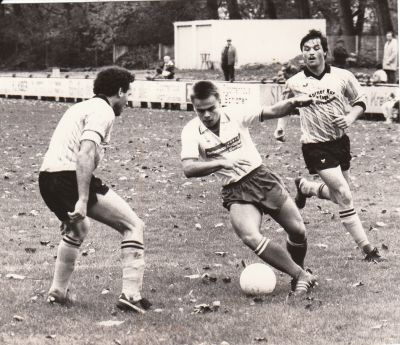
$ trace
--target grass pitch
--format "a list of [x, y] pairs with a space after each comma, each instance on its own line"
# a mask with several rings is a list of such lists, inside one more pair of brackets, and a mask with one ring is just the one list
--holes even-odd
[[[375, 122], [358, 121], [350, 130], [353, 155], [352, 169], [355, 204], [371, 240], [390, 261], [379, 265], [362, 262], [362, 256], [340, 224], [336, 205], [311, 198], [302, 213], [308, 229], [309, 251], [306, 264], [319, 276], [319, 286], [305, 299], [286, 302], [290, 278], [277, 273], [277, 287], [272, 295], [256, 300], [244, 296], [238, 287], [242, 260], [247, 264], [260, 261], [234, 234], [219, 196], [219, 184], [215, 177], [186, 180], [180, 168], [180, 131], [194, 113], [159, 110], [129, 109], [116, 121], [112, 135], [112, 144], [96, 174], [128, 201], [147, 225], [145, 232], [146, 264], [144, 295], [154, 303], [153, 310], [143, 315], [126, 314], [115, 309], [114, 305], [120, 292], [121, 270], [119, 257], [120, 235], [113, 230], [94, 222], [91, 231], [83, 245], [72, 284], [77, 301], [72, 307], [49, 306], [45, 303], [46, 293], [50, 285], [56, 250], [60, 237], [57, 220], [40, 199], [37, 182], [38, 170], [52, 133], [61, 115], [69, 105], [49, 102], [0, 99], [0, 137], [2, 156], [0, 198], [0, 297], [0, 344], [104, 344], [173, 345], [324, 344], [400, 344], [399, 256], [400, 170], [399, 126]], [[275, 142], [272, 136], [276, 121], [269, 121], [252, 130], [253, 137], [266, 164], [281, 175], [294, 196], [293, 179], [300, 174], [308, 176], [300, 153], [298, 119], [290, 119], [288, 142]], [[266, 216], [262, 226], [262, 232], [284, 245], [285, 237], [279, 226]], [[205, 313], [196, 313], [195, 305], [211, 303], [220, 301], [220, 309]], [[216, 278], [215, 282], [195, 277], [205, 273]], [[99, 325], [104, 321], [115, 321], [111, 326]]]

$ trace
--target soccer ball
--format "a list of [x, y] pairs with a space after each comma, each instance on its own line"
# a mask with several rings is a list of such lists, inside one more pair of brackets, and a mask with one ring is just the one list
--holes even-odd
[[247, 266], [242, 272], [240, 278], [240, 286], [243, 292], [247, 295], [263, 295], [272, 293], [276, 285], [276, 277], [274, 272], [268, 265], [260, 263], [255, 263]]

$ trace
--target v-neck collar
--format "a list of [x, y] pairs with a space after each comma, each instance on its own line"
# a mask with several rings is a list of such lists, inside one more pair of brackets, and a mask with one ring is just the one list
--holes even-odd
[[331, 66], [329, 64], [325, 64], [325, 67], [323, 71], [319, 76], [314, 74], [314, 73], [310, 71], [307, 67], [304, 67], [304, 73], [306, 77], [312, 77], [318, 80], [321, 80], [326, 73], [330, 73], [331, 71]]
[[204, 134], [203, 133], [208, 130], [216, 136], [219, 137], [221, 136], [222, 128], [222, 124], [227, 123], [231, 120], [229, 118], [224, 111], [221, 115], [220, 119], [220, 123], [219, 136], [218, 136], [204, 125], [199, 118], [200, 123], [199, 130], [200, 134]]

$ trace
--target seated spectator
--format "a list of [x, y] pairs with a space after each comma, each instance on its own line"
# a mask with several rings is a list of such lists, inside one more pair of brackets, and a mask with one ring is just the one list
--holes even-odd
[[163, 61], [163, 63], [156, 70], [156, 74], [152, 76], [151, 76], [149, 72], [147, 74], [146, 79], [148, 80], [163, 79], [174, 79], [175, 71], [175, 67], [173, 62], [170, 57], [171, 56], [164, 56]]
[[333, 56], [334, 58], [333, 65], [340, 68], [344, 68], [346, 66], [346, 62], [349, 55], [344, 45], [344, 41], [342, 40], [338, 40], [335, 47], [333, 51]]
[[349, 67], [353, 67], [357, 65], [357, 56], [353, 51], [346, 60], [346, 61], [349, 66]]
[[397, 100], [394, 104], [391, 110], [391, 114], [392, 120], [393, 122], [400, 123], [399, 108], [399, 101]]
[[388, 80], [386, 72], [383, 70], [382, 66], [383, 65], [379, 63], [376, 65], [376, 69], [377, 69], [373, 74], [371, 80], [372, 84], [387, 83]]
[[389, 100], [382, 104], [382, 108], [383, 114], [386, 120], [386, 123], [400, 122], [399, 113], [400, 90], [398, 89], [396, 93], [391, 93]]

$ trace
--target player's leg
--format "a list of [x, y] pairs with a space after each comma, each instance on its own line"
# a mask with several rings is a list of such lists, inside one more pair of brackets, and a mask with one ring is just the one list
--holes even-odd
[[122, 292], [118, 304], [119, 307], [135, 311], [142, 312], [150, 307], [150, 303], [146, 299], [142, 298], [141, 293], [145, 265], [144, 260], [144, 244], [143, 237], [144, 223], [130, 207], [127, 202], [110, 189], [105, 195], [97, 194], [97, 202], [88, 211], [88, 216], [113, 228], [119, 232], [123, 237], [121, 245], [122, 269]]
[[295, 178], [296, 193], [295, 200], [296, 206], [300, 209], [304, 208], [307, 198], [314, 196], [320, 199], [329, 200], [335, 203], [338, 203], [330, 193], [329, 189], [324, 182], [311, 181], [301, 177]]
[[47, 301], [51, 303], [64, 303], [68, 302], [68, 298], [67, 294], [72, 275], [79, 252], [79, 249], [88, 232], [90, 225], [90, 220], [86, 218], [77, 223], [71, 223], [67, 221], [62, 222], [65, 229], [65, 233], [59, 244], [58, 248], [52, 284], [49, 290]]
[[299, 282], [297, 290], [299, 294], [306, 291], [315, 284], [315, 278], [306, 272], [292, 260], [289, 254], [276, 242], [261, 235], [260, 230], [262, 215], [260, 211], [252, 204], [243, 204], [235, 203], [230, 206], [230, 219], [233, 227], [236, 233], [243, 242], [249, 247], [265, 262], [269, 264], [273, 267], [281, 271], [286, 273]]
[[280, 209], [278, 213], [272, 213], [271, 215], [277, 223], [278, 222], [284, 229], [288, 235], [286, 245], [286, 247], [292, 258], [295, 263], [304, 269], [304, 261], [307, 251], [307, 244], [306, 229], [302, 218], [299, 211], [294, 202], [289, 196]]
[[367, 260], [370, 256], [374, 256], [373, 260], [377, 260], [381, 259], [377, 251], [378, 250], [371, 245], [358, 215], [354, 208], [353, 199], [347, 179], [349, 179], [349, 174], [347, 169], [345, 173], [343, 173], [339, 166], [335, 168], [326, 169], [318, 171], [318, 173], [321, 178], [326, 184], [329, 189], [330, 193], [337, 201], [339, 208], [339, 214], [341, 222], [345, 228], [350, 234], [360, 249], [362, 249], [367, 256]]

